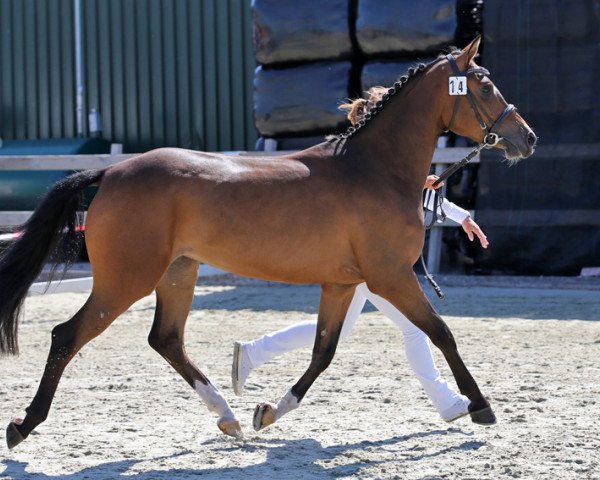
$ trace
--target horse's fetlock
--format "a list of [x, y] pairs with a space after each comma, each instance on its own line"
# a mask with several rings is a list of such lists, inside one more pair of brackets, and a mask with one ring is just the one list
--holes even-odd
[[49, 411], [44, 411], [40, 412], [33, 409], [30, 406], [25, 409], [26, 413], [25, 421], [20, 427], [21, 433], [26, 435], [29, 434], [29, 431], [24, 431], [25, 425], [32, 425], [31, 430], [46, 420], [48, 416]]

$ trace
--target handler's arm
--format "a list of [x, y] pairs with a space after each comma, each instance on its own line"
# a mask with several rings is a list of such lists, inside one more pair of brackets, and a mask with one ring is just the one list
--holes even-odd
[[[471, 242], [476, 235], [484, 249], [488, 247], [489, 243], [486, 236], [476, 222], [471, 217], [468, 211], [460, 207], [444, 198], [442, 198], [441, 207], [446, 217], [461, 225]], [[424, 207], [433, 212], [435, 197], [432, 185], [438, 176], [429, 175], [424, 187], [428, 189], [425, 193], [424, 200]], [[443, 185], [442, 182], [437, 188]]]

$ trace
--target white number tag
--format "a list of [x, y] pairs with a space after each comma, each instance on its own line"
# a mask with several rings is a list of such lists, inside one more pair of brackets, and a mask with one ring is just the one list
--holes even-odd
[[449, 79], [449, 95], [454, 96], [463, 95], [467, 95], [467, 76], [450, 76]]

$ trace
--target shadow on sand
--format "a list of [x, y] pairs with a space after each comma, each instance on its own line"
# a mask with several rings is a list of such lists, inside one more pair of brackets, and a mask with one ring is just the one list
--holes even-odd
[[[345, 477], [358, 474], [361, 469], [385, 463], [412, 462], [448, 454], [454, 451], [476, 450], [482, 447], [484, 443], [463, 438], [472, 435], [454, 427], [446, 430], [436, 430], [394, 437], [378, 441], [362, 441], [356, 443], [324, 447], [314, 439], [289, 440], [281, 439], [264, 439], [249, 441], [242, 444], [223, 446], [222, 440], [216, 439], [202, 443], [203, 447], [212, 448], [215, 454], [221, 453], [224, 458], [246, 452], [266, 452], [266, 459], [259, 463], [245, 467], [230, 467], [189, 469], [151, 470], [137, 473], [129, 471], [139, 463], [175, 460], [179, 457], [198, 454], [192, 451], [187, 450], [168, 456], [140, 459], [124, 460], [99, 464], [74, 473], [53, 475], [27, 472], [28, 463], [11, 460], [4, 460], [5, 470], [0, 473], [1, 478], [24, 480], [93, 480], [121, 478], [135, 480], [182, 480], [196, 478], [210, 479], [287, 478], [315, 479]], [[419, 451], [403, 448], [403, 443], [415, 438], [423, 438], [448, 434], [461, 435], [463, 441], [457, 437], [456, 445], [425, 454], [425, 449]], [[385, 460], [369, 460], [371, 450], [377, 450], [377, 457], [388, 456]], [[335, 462], [345, 464], [329, 467], [325, 465]]]

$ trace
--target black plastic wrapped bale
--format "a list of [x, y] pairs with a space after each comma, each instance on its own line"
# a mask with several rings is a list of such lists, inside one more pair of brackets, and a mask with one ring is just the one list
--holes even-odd
[[581, 45], [589, 45], [600, 41], [600, 2], [595, 0], [486, 0], [483, 12], [483, 18], [486, 40], [499, 44], [519, 46]]
[[[324, 135], [319, 135], [315, 136], [287, 137], [273, 139], [276, 143], [276, 150], [281, 151], [303, 150], [323, 142], [325, 141]], [[266, 146], [266, 139], [260, 136], [256, 143], [256, 151], [264, 151]]]
[[455, 1], [445, 0], [421, 0], [417, 2], [413, 0], [358, 0], [358, 8], [356, 28], [356, 36], [358, 44], [363, 53], [370, 57], [388, 55], [409, 54], [427, 52], [437, 52], [443, 47], [453, 43], [457, 24], [455, 5]]
[[348, 87], [351, 62], [331, 62], [329, 63], [317, 63], [283, 69], [258, 67], [254, 78], [254, 111], [256, 127], [263, 137], [279, 137], [300, 134], [318, 134], [332, 131], [345, 125], [345, 114], [338, 109], [339, 101], [349, 97]]
[[269, 64], [323, 60], [337, 60], [351, 57], [352, 47], [349, 30], [349, 0], [303, 0], [300, 7], [298, 0], [252, 0], [253, 22], [253, 42], [256, 59], [260, 64]]
[[600, 190], [598, 186], [600, 179], [600, 147], [596, 145], [564, 145], [540, 146], [532, 157], [509, 169], [497, 153], [489, 151], [483, 153], [479, 171], [476, 219], [490, 240], [490, 246], [487, 250], [479, 249], [478, 265], [487, 270], [513, 274], [542, 275], [578, 275], [583, 267], [600, 266]]
[[379, 61], [371, 61], [364, 64], [361, 76], [361, 87], [363, 91], [375, 86], [379, 86], [390, 87], [397, 81], [399, 77], [405, 74], [409, 68], [422, 63], [428, 64], [434, 58], [424, 58], [423, 61], [387, 61], [383, 62]]

